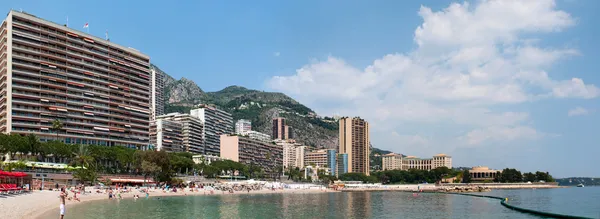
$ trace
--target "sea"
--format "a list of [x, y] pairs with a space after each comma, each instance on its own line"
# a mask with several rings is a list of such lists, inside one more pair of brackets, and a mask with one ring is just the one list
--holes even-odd
[[[159, 219], [171, 218], [175, 219], [220, 218], [333, 218], [462, 218], [541, 218], [537, 216], [522, 213], [503, 207], [498, 200], [493, 199], [447, 194], [421, 193], [386, 191], [378, 192], [348, 192], [295, 194], [291, 193], [281, 194], [245, 194], [201, 196], [155, 197], [132, 199], [95, 201], [67, 208], [65, 219], [113, 219], [117, 218], [136, 219]], [[600, 218], [600, 187], [586, 187], [582, 188], [572, 187], [573, 188], [496, 190], [479, 194], [507, 197], [511, 205], [542, 211], [593, 218]], [[49, 212], [40, 218], [57, 218], [58, 212]]]

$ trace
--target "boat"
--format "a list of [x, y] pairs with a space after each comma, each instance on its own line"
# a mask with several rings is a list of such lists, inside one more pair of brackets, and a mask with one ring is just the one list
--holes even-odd
[[584, 187], [584, 185], [580, 183], [580, 184], [577, 185], [577, 187]]

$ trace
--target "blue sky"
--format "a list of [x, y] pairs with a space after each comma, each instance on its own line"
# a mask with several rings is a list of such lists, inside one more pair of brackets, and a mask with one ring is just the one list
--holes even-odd
[[11, 9], [22, 10], [58, 23], [65, 23], [68, 15], [70, 27], [82, 30], [85, 23], [89, 22], [91, 34], [103, 37], [107, 29], [111, 41], [135, 48], [151, 56], [151, 61], [176, 78], [184, 77], [194, 80], [204, 91], [216, 91], [230, 85], [239, 85], [254, 89], [284, 92], [324, 115], [362, 116], [372, 124], [372, 142], [377, 147], [405, 154], [428, 157], [436, 153], [446, 153], [453, 156], [455, 166], [489, 166], [496, 169], [512, 167], [527, 171], [544, 170], [559, 177], [576, 176], [600, 176], [600, 171], [595, 166], [600, 149], [599, 144], [600, 104], [599, 45], [596, 38], [600, 33], [598, 26], [600, 2], [576, 0], [541, 1], [420, 1], [259, 1], [180, 1], [176, 4], [150, 3], [143, 1], [11, 1], [0, 6], [6, 13]]

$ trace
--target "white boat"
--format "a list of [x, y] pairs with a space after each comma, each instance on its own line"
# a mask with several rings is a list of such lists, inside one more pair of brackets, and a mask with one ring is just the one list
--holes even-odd
[[584, 187], [584, 185], [580, 183], [580, 184], [577, 185], [577, 187]]

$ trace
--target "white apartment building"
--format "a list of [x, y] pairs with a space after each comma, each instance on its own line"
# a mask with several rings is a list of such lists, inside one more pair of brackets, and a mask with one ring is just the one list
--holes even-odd
[[250, 137], [248, 138], [259, 140], [265, 142], [271, 142], [272, 140], [270, 135], [255, 131], [246, 131], [243, 135]]
[[235, 134], [241, 135], [245, 135], [245, 133], [251, 131], [251, 121], [243, 119], [239, 119], [235, 124]]
[[227, 112], [217, 108], [215, 106], [200, 104], [202, 105], [198, 105], [199, 108], [191, 110], [190, 113], [192, 117], [198, 118], [202, 121], [204, 125], [204, 129], [202, 131], [202, 135], [204, 143], [204, 154], [215, 155], [220, 155], [220, 136], [226, 134], [232, 134], [234, 130], [233, 129], [233, 119], [231, 114]]

